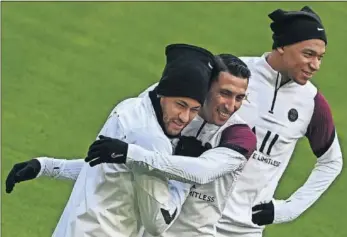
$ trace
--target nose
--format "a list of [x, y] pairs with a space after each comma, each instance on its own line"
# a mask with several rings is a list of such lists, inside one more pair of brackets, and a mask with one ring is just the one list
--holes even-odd
[[236, 101], [234, 97], [232, 98], [230, 98], [228, 102], [228, 103], [225, 104], [225, 108], [229, 111], [227, 112], [233, 113], [235, 111], [235, 107]]
[[311, 69], [315, 71], [318, 71], [320, 67], [321, 61], [318, 57], [314, 57], [311, 62], [310, 65]]
[[179, 119], [180, 119], [182, 123], [188, 123], [189, 121], [190, 116], [190, 112], [189, 109], [188, 109], [181, 111], [181, 113], [179, 115]]

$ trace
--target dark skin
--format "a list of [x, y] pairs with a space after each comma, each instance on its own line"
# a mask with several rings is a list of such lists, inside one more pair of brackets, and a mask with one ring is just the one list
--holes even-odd
[[282, 84], [290, 80], [292, 80], [300, 85], [305, 85], [313, 76], [320, 68], [321, 63], [326, 49], [325, 42], [319, 39], [311, 39], [275, 49], [268, 55], [267, 60], [270, 66], [275, 70], [280, 72], [283, 77]]

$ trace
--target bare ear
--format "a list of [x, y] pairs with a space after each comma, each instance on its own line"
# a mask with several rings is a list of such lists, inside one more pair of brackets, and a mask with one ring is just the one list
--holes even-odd
[[284, 54], [284, 47], [278, 47], [277, 50], [281, 55]]

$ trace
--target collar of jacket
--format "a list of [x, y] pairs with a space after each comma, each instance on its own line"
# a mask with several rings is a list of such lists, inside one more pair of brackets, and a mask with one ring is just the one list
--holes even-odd
[[176, 136], [170, 135], [166, 132], [166, 131], [163, 120], [163, 114], [162, 109], [160, 103], [160, 99], [158, 96], [156, 91], [157, 87], [155, 89], [149, 92], [149, 97], [150, 99], [154, 110], [157, 118], [157, 120], [164, 133], [169, 139], [178, 138], [182, 135], [181, 134], [175, 135]]
[[[279, 87], [281, 83], [282, 77], [282, 76], [279, 72], [274, 70], [269, 64], [266, 59], [270, 52], [266, 52], [261, 56], [259, 61], [256, 64], [254, 70], [258, 73], [262, 75], [269, 83], [270, 84], [275, 87]], [[291, 80], [290, 81], [285, 84], [293, 83], [295, 82]]]

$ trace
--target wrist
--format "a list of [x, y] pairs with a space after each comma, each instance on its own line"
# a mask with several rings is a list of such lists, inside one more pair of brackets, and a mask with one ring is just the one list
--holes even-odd
[[292, 220], [291, 215], [291, 211], [289, 206], [288, 208], [288, 202], [284, 200], [275, 200], [273, 201], [274, 207], [274, 222], [272, 223], [277, 224], [291, 221]]
[[64, 168], [65, 164], [65, 160], [63, 159], [58, 159], [46, 157], [38, 157], [33, 159], [37, 160], [40, 164], [40, 170], [37, 176], [35, 177], [37, 178], [41, 176], [51, 177], [55, 178], [58, 177], [62, 169]]
[[33, 160], [37, 160], [39, 162], [40, 166], [40, 170], [36, 177], [37, 178], [43, 175], [44, 176], [46, 175], [42, 172], [45, 170], [46, 164], [48, 158], [44, 157], [39, 157], [37, 158], [33, 158]]

